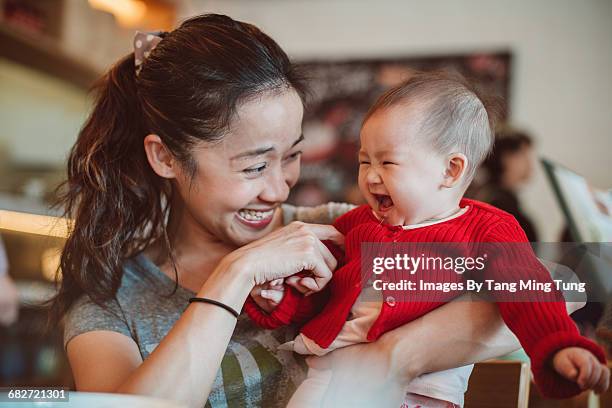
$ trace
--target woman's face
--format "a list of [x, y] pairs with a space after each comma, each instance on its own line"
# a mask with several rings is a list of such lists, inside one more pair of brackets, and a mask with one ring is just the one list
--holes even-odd
[[177, 177], [178, 190], [186, 206], [185, 214], [207, 233], [222, 241], [240, 246], [266, 235], [278, 224], [281, 216], [279, 207], [288, 197], [290, 190], [298, 180], [300, 169], [303, 107], [301, 99], [292, 88], [281, 92], [269, 93], [246, 102], [239, 106], [235, 117], [226, 136], [218, 143], [204, 143], [193, 150], [192, 155], [197, 164], [197, 172], [192, 180], [187, 177]]

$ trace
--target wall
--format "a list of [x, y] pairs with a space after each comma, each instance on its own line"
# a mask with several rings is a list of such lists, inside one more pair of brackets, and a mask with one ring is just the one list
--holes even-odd
[[6, 150], [10, 161], [25, 164], [39, 166], [59, 166], [65, 161], [69, 149], [74, 142], [79, 129], [85, 119], [88, 107], [86, 92], [58, 79], [6, 60], [0, 59], [0, 114], [0, 149]]
[[[296, 59], [349, 58], [423, 55], [468, 52], [478, 50], [510, 49], [514, 53], [513, 81], [511, 85], [511, 121], [534, 134], [540, 154], [566, 165], [585, 176], [600, 188], [612, 188], [609, 158], [612, 147], [612, 3], [608, 0], [548, 0], [528, 1], [453, 0], [430, 2], [415, 0], [392, 1], [330, 0], [294, 0], [285, 2], [278, 0], [194, 0], [186, 3], [181, 12], [183, 17], [203, 12], [221, 12], [257, 25], [274, 38]], [[562, 225], [561, 213], [540, 170], [534, 181], [523, 193], [526, 208], [533, 216], [545, 240], [556, 240]]]

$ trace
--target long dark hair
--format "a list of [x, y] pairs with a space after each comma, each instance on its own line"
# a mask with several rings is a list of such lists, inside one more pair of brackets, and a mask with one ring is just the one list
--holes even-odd
[[147, 161], [142, 141], [147, 134], [157, 134], [165, 145], [193, 177], [197, 169], [190, 152], [195, 143], [222, 139], [240, 103], [257, 94], [286, 87], [295, 89], [303, 99], [306, 89], [304, 79], [277, 43], [254, 26], [222, 15], [208, 14], [189, 19], [172, 32], [166, 33], [141, 66], [139, 74], [135, 74], [134, 53], [127, 55], [113, 66], [95, 85], [96, 97], [94, 107], [69, 155], [66, 182], [61, 186], [59, 202], [73, 223], [62, 253], [60, 265], [62, 277], [58, 294], [48, 303], [50, 322], [58, 322], [83, 293], [100, 306], [114, 297], [121, 283], [124, 261], [140, 252], [155, 241], [165, 243], [168, 254], [172, 255], [166, 227], [173, 185], [155, 174]]

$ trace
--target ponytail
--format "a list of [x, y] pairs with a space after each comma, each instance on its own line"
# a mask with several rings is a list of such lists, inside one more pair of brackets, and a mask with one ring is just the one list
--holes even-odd
[[116, 295], [123, 275], [122, 262], [140, 251], [160, 236], [160, 228], [165, 230], [161, 196], [167, 192], [161, 179], [154, 174], [147, 161], [143, 146], [143, 139], [147, 133], [136, 86], [134, 58], [132, 53], [121, 60], [95, 85], [96, 98], [94, 107], [68, 157], [67, 179], [60, 187], [59, 204], [63, 206], [66, 217], [74, 219], [61, 258], [60, 265], [62, 277], [58, 294], [51, 302], [50, 320], [55, 323], [66, 313], [77, 298], [84, 293], [94, 302], [101, 305]]

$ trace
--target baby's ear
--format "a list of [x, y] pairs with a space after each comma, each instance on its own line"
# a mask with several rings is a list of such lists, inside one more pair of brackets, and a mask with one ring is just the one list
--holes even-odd
[[446, 166], [443, 177], [442, 187], [451, 188], [455, 187], [461, 183], [464, 177], [468, 164], [468, 159], [464, 154], [460, 153], [452, 153], [447, 157]]

